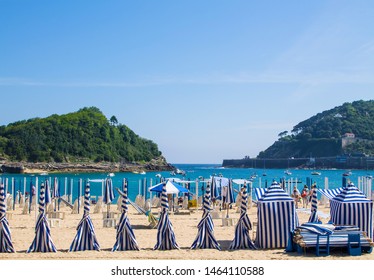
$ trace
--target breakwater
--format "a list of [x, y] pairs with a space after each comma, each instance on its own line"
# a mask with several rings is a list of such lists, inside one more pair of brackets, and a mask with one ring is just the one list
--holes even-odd
[[272, 169], [305, 168], [328, 169], [353, 169], [374, 170], [374, 157], [363, 157], [341, 156], [337, 156], [335, 157], [304, 158], [282, 158], [278, 159], [270, 158], [255, 158], [233, 159], [227, 159], [223, 160], [222, 166], [228, 168], [261, 168]]

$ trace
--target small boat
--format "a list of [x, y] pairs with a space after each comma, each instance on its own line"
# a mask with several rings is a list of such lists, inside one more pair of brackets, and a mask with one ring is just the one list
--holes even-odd
[[288, 171], [290, 170], [286, 170], [283, 172], [287, 175], [292, 175], [292, 172]]
[[48, 173], [47, 172], [44, 172], [40, 173], [40, 176], [48, 176]]
[[114, 177], [116, 175], [113, 173], [109, 173], [108, 176], [110, 177]]
[[317, 176], [321, 175], [321, 172], [314, 171], [310, 173], [312, 174], [310, 175], [316, 175]]
[[140, 173], [141, 175], [145, 175], [147, 173], [145, 171], [141, 171]]
[[352, 175], [352, 172], [348, 171], [348, 172], [343, 173], [343, 176], [347, 177]]

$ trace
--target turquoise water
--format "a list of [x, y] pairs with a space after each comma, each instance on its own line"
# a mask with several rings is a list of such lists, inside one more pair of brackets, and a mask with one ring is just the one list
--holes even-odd
[[[227, 177], [233, 179], [248, 179], [253, 175], [253, 187], [265, 187], [266, 184], [270, 185], [273, 180], [281, 181], [283, 178], [287, 180], [292, 179], [298, 182], [297, 185], [300, 190], [309, 181], [315, 182], [319, 188], [324, 188], [325, 182], [327, 176], [330, 189], [341, 187], [343, 179], [343, 174], [347, 170], [315, 170], [321, 173], [319, 176], [311, 175], [311, 170], [290, 170], [293, 175], [286, 175], [283, 169], [270, 169], [266, 170], [262, 169], [236, 168], [223, 168], [219, 165], [215, 164], [173, 164], [179, 169], [185, 171], [185, 176], [179, 175], [172, 176], [169, 172], [148, 172], [144, 175], [131, 173], [117, 173], [112, 178], [113, 186], [121, 188], [123, 179], [126, 178], [129, 184], [129, 198], [135, 200], [136, 195], [145, 193], [149, 198], [149, 192], [144, 192], [147, 188], [160, 182], [160, 178], [156, 175], [160, 174], [163, 178], [177, 177], [189, 181], [196, 181], [196, 179], [208, 178], [212, 175]], [[95, 180], [108, 178], [108, 174], [104, 173], [88, 173], [72, 174], [52, 174], [45, 176], [40, 176], [40, 174], [29, 175], [19, 174], [2, 174], [0, 177], [3, 182], [8, 182], [7, 189], [10, 193], [21, 191], [22, 193], [30, 191], [30, 183], [35, 184], [36, 180], [40, 183], [47, 179], [53, 183], [54, 177], [58, 178], [60, 194], [62, 195], [66, 194], [72, 196], [73, 202], [77, 196], [78, 198], [80, 181], [81, 179], [83, 185], [89, 180]], [[351, 175], [347, 178], [357, 185], [359, 177], [374, 176], [374, 170], [353, 170]], [[103, 190], [102, 183], [96, 182], [91, 182], [91, 196], [101, 196]], [[198, 187], [200, 195], [206, 184], [199, 179]], [[190, 183], [190, 191], [196, 193], [196, 183]], [[84, 188], [81, 186], [80, 194], [84, 194]], [[239, 189], [239, 186], [234, 184], [234, 188]], [[116, 191], [114, 196], [118, 197]]]

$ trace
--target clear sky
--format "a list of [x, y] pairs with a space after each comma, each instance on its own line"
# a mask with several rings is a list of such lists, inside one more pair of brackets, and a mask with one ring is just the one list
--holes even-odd
[[43, 0], [0, 0], [0, 125], [30, 118], [69, 113], [88, 106], [96, 106], [109, 118], [114, 114], [120, 123], [126, 124], [138, 134], [157, 143], [167, 160], [172, 163], [221, 163], [224, 158], [241, 158], [247, 155], [253, 157], [276, 141], [280, 132], [292, 130], [293, 126], [317, 113], [351, 101], [374, 99], [374, 30], [373, 25], [374, 1], [315, 0], [309, 1], [229, 0], [149, 1]]

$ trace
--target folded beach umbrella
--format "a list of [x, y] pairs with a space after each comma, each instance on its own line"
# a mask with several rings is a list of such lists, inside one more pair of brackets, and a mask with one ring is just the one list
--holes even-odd
[[49, 180], [46, 179], [45, 182], [45, 199], [44, 204], [45, 202], [45, 207], [47, 207], [47, 205], [51, 203], [52, 199], [51, 195], [51, 191], [49, 183]]
[[257, 249], [250, 237], [249, 232], [252, 228], [252, 225], [250, 220], [247, 214], [247, 209], [248, 197], [246, 188], [244, 188], [242, 196], [241, 207], [241, 214], [235, 229], [235, 236], [230, 246], [229, 247], [230, 250], [241, 249]]
[[317, 189], [314, 185], [313, 190], [311, 202], [311, 215], [308, 221], [310, 223], [317, 223], [319, 222], [319, 218], [317, 212], [318, 205], [317, 194]]
[[56, 211], [58, 200], [58, 199], [60, 196], [59, 189], [59, 185], [57, 177], [56, 178], [55, 176], [54, 181], [52, 192], [52, 199], [54, 200], [55, 204], [54, 211]]
[[121, 197], [121, 212], [122, 212], [119, 223], [117, 227], [116, 243], [115, 243], [111, 251], [122, 251], [135, 250], [139, 250], [139, 247], [129, 220], [128, 217], [128, 193], [127, 182], [125, 178], [123, 181], [123, 192], [117, 189]]
[[210, 186], [208, 185], [206, 189], [206, 192], [204, 196], [203, 207], [203, 213], [202, 218], [198, 225], [198, 233], [195, 240], [192, 245], [190, 249], [213, 249], [222, 250], [214, 235], [214, 226], [212, 218], [210, 213], [211, 209], [211, 205]]
[[109, 219], [110, 205], [111, 203], [114, 199], [114, 193], [113, 188], [112, 179], [108, 178], [105, 181], [105, 186], [103, 198], [103, 203], [107, 205], [107, 216]]
[[[27, 251], [27, 253], [34, 252], [58, 252], [52, 240], [48, 223], [45, 212], [45, 185], [42, 183], [40, 187], [39, 206], [39, 215], [36, 223], [35, 230], [35, 238], [30, 247]], [[47, 180], [44, 182], [47, 183]]]
[[77, 227], [77, 233], [71, 245], [69, 250], [70, 252], [75, 251], [95, 250], [99, 251], [100, 247], [97, 241], [96, 235], [95, 233], [93, 224], [89, 214], [90, 212], [90, 186], [91, 185], [87, 184], [85, 189], [84, 204], [84, 212], [83, 217]]
[[5, 189], [3, 184], [1, 182], [0, 187], [0, 253], [14, 253], [15, 251], [12, 243], [10, 230], [8, 222], [6, 218], [6, 210], [5, 193]]
[[211, 196], [210, 194], [211, 199], [216, 199], [220, 197], [219, 191], [218, 188], [217, 183], [214, 176], [213, 176], [211, 180]]
[[373, 239], [373, 201], [369, 199], [352, 183], [351, 183], [344, 187], [341, 193], [331, 200], [330, 205], [330, 212], [331, 222], [336, 225], [342, 225], [356, 226], [360, 228], [372, 241]]
[[163, 189], [161, 197], [161, 206], [162, 208], [157, 228], [158, 229], [157, 238], [157, 242], [154, 248], [154, 250], [166, 250], [179, 249], [179, 248], [178, 244], [177, 244], [172, 224], [169, 219], [168, 210], [169, 206], [168, 203], [168, 199], [166, 191], [166, 182], [163, 187]]

